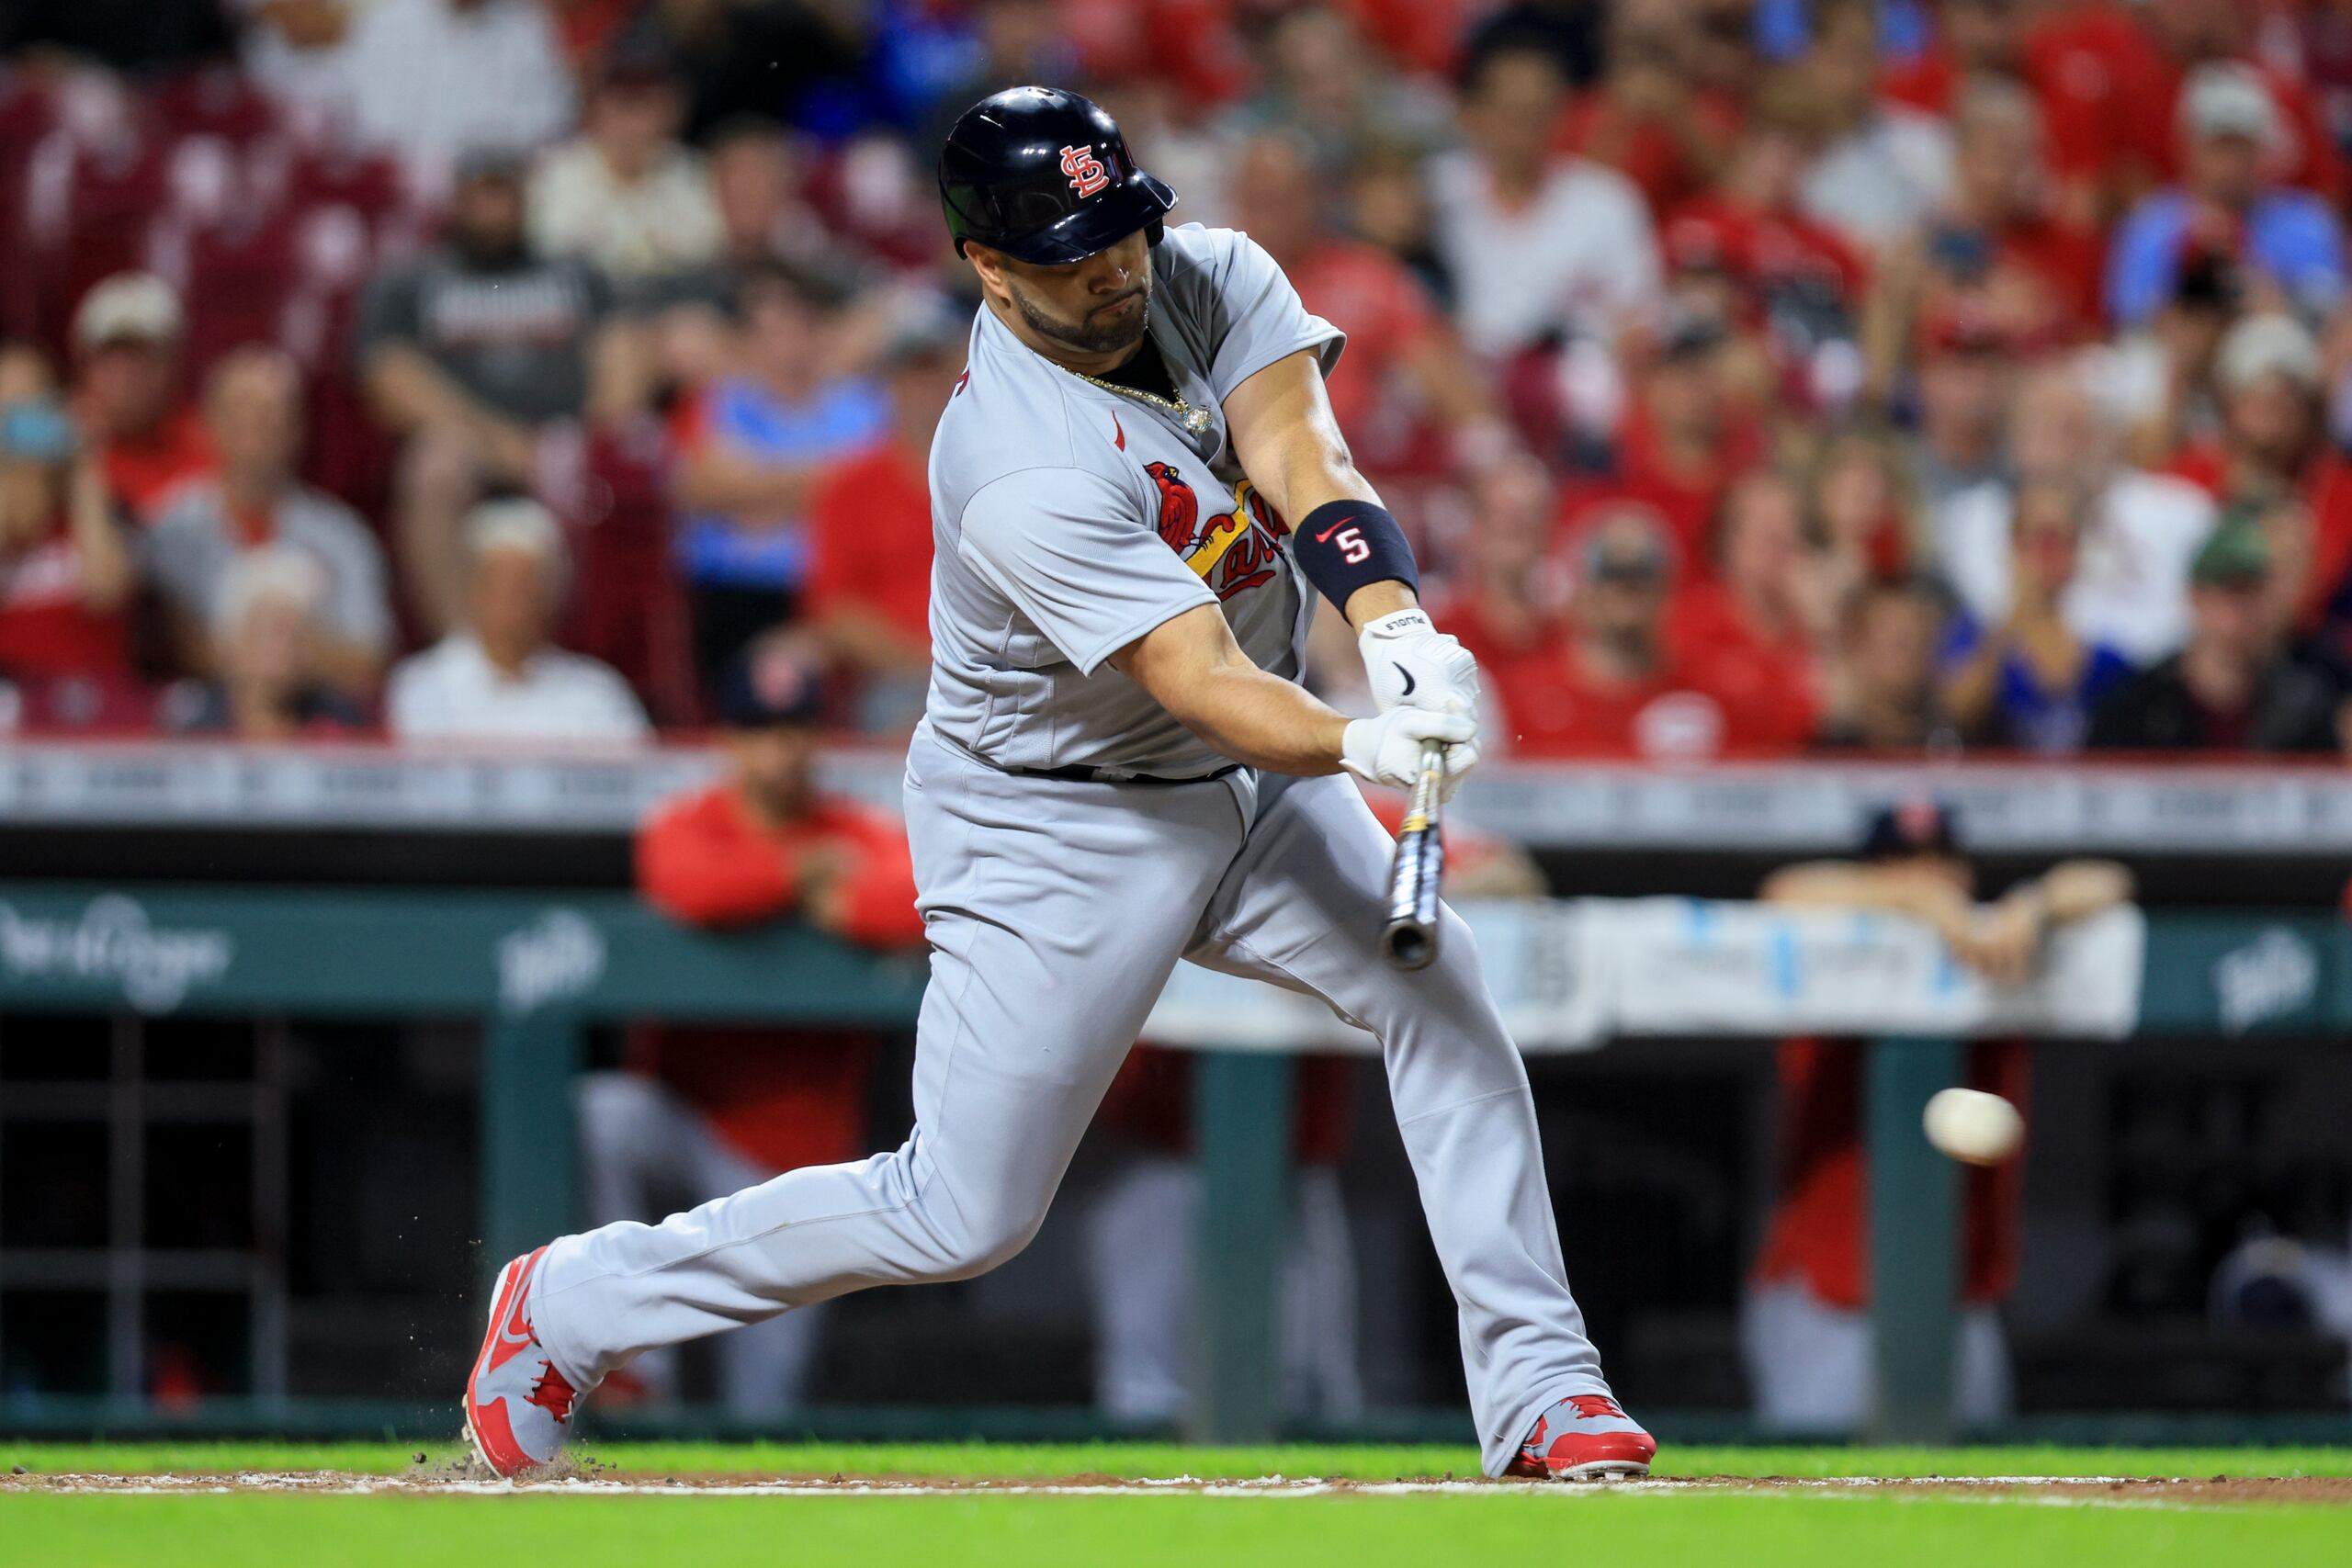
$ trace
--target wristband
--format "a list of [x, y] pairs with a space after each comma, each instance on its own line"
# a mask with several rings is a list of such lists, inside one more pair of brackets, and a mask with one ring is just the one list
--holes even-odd
[[1291, 532], [1293, 559], [1308, 582], [1343, 612], [1350, 597], [1360, 588], [1381, 581], [1398, 581], [1418, 592], [1418, 572], [1411, 549], [1393, 515], [1374, 502], [1341, 499], [1318, 507]]

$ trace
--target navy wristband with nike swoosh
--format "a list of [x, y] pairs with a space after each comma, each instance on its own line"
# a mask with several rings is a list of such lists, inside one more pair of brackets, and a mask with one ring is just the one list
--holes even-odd
[[1343, 610], [1350, 597], [1359, 589], [1379, 581], [1399, 581], [1419, 592], [1418, 570], [1411, 549], [1393, 514], [1374, 502], [1342, 499], [1318, 507], [1292, 531], [1292, 554], [1302, 573], [1329, 602]]

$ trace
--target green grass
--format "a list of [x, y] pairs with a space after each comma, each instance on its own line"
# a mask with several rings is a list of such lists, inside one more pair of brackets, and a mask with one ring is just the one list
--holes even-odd
[[[583, 1452], [614, 1470], [638, 1474], [824, 1475], [835, 1473], [1044, 1479], [1098, 1473], [1132, 1477], [1254, 1478], [1275, 1474], [1370, 1480], [1477, 1474], [1477, 1455], [1464, 1446], [1314, 1446], [1201, 1448], [1162, 1443], [855, 1445], [834, 1443], [589, 1442]], [[2352, 1448], [2094, 1449], [2061, 1448], [1683, 1447], [1668, 1444], [1656, 1470], [1662, 1476], [1903, 1477], [1992, 1475], [2207, 1477], [2352, 1476]], [[456, 1444], [199, 1442], [66, 1444], [0, 1439], [0, 1468], [20, 1464], [35, 1473], [212, 1473], [331, 1470], [365, 1474], [409, 1473], [420, 1450], [435, 1465], [462, 1452]]]
[[[0, 1492], [0, 1562], [11, 1568], [241, 1568], [288, 1562], [308, 1568], [494, 1568], [510, 1562], [584, 1568], [791, 1564], [791, 1568], [1159, 1568], [1162, 1565], [1468, 1564], [1487, 1568], [1577, 1561], [1657, 1568], [1690, 1563], [1832, 1568], [1884, 1562], [1913, 1568], [2110, 1562], [2154, 1568], [2245, 1561], [2270, 1568], [2352, 1562], [2352, 1509], [2290, 1504], [2169, 1508], [2063, 1506], [2027, 1496], [1858, 1494], [1630, 1495], [1587, 1488], [1512, 1487], [1464, 1495], [1215, 1498], [1195, 1495], [698, 1497], [319, 1495], [115, 1496]], [[616, 1470], [652, 1474], [876, 1473], [1041, 1478], [1095, 1472], [1137, 1476], [1332, 1475], [1366, 1479], [1474, 1472], [1468, 1448], [1185, 1449], [1167, 1445], [921, 1446], [630, 1444], [590, 1444], [592, 1456]], [[1661, 1473], [1785, 1475], [2352, 1475], [2352, 1450], [1830, 1449], [1669, 1449]], [[393, 1473], [413, 1470], [412, 1446], [266, 1443], [73, 1446], [0, 1440], [0, 1469], [117, 1473], [314, 1470]]]

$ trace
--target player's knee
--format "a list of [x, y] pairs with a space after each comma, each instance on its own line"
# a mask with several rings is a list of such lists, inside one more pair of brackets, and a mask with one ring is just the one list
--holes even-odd
[[1042, 1204], [1031, 1210], [1002, 1204], [974, 1213], [941, 1235], [937, 1280], [944, 1282], [972, 1278], [995, 1269], [1025, 1249], [1041, 1226], [1045, 1212]]

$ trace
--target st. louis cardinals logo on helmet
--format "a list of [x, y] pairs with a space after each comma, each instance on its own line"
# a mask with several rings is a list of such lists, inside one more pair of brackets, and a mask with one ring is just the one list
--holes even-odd
[[1110, 174], [1095, 155], [1092, 144], [1082, 146], [1065, 145], [1059, 150], [1060, 168], [1071, 186], [1081, 198], [1091, 197], [1110, 183]]

